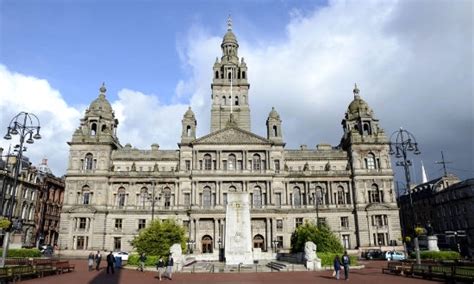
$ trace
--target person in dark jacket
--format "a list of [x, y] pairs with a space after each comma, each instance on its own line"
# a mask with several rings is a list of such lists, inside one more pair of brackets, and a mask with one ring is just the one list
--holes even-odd
[[142, 272], [144, 272], [145, 263], [147, 259], [146, 255], [144, 254], [146, 253], [142, 253], [139, 258], [139, 267], [136, 269]]
[[97, 251], [97, 254], [95, 256], [96, 268], [97, 272], [100, 268], [100, 264], [102, 256], [101, 257], [100, 251]]
[[109, 274], [109, 267], [111, 270], [112, 274], [114, 274], [115, 257], [113, 255], [111, 250], [110, 252], [107, 256], [106, 261], [107, 259], [107, 274]]
[[338, 255], [336, 255], [334, 261], [334, 270], [335, 274], [334, 272], [333, 274], [338, 281], [340, 277], [340, 271], [341, 267], [340, 260]]
[[162, 279], [162, 274], [164, 273], [165, 265], [164, 261], [163, 261], [162, 257], [160, 257], [156, 264], [156, 265], [158, 272], [158, 277], [161, 282]]
[[170, 255], [168, 259], [167, 268], [167, 275], [170, 280], [172, 280], [172, 275], [173, 271], [174, 261], [172, 255]]
[[344, 268], [345, 281], [346, 280], [348, 280], [349, 276], [349, 272], [350, 258], [347, 253], [347, 251], [345, 251], [344, 255], [342, 257], [342, 264]]

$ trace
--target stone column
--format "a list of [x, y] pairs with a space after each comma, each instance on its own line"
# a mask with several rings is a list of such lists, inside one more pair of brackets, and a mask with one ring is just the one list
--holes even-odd
[[219, 227], [218, 229], [218, 219], [216, 218], [214, 218], [214, 230], [213, 235], [214, 243], [213, 241], [214, 247], [214, 249], [218, 249], [218, 240], [219, 236], [218, 231]]
[[271, 227], [270, 218], [266, 218], [266, 228], [265, 245], [266, 251], [268, 251], [270, 247], [269, 248], [269, 244], [271, 244]]

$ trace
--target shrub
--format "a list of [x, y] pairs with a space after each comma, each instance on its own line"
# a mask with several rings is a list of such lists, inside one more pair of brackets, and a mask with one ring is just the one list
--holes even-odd
[[[333, 266], [334, 259], [336, 255], [340, 255], [339, 256], [341, 260], [342, 258], [343, 253], [320, 252], [322, 253], [317, 253], [317, 255], [321, 260], [322, 267], [323, 266]], [[359, 264], [358, 263], [358, 261], [357, 256], [354, 256], [350, 255], [350, 264], [351, 266]]]
[[292, 252], [300, 252], [304, 251], [305, 242], [310, 241], [314, 242], [317, 246], [317, 252], [329, 252], [338, 253], [342, 254], [344, 250], [340, 241], [329, 228], [328, 226], [324, 224], [317, 226], [311, 223], [307, 222], [299, 227], [292, 233], [291, 240]]
[[[138, 265], [139, 263], [139, 255], [137, 254], [130, 254], [128, 258], [127, 265]], [[147, 257], [145, 264], [145, 266], [155, 266], [159, 258], [158, 256], [148, 256], [147, 254], [146, 258]]]
[[[40, 257], [42, 256], [40, 251], [38, 249], [34, 248], [32, 249], [9, 249], [6, 257], [13, 258], [32, 257]], [[3, 251], [4, 250], [0, 249], [0, 253], [3, 253]]]
[[[456, 260], [460, 259], [460, 255], [458, 252], [454, 251], [420, 251], [420, 257], [421, 259], [432, 260]], [[416, 255], [414, 251], [410, 255], [411, 258], [416, 258]]]

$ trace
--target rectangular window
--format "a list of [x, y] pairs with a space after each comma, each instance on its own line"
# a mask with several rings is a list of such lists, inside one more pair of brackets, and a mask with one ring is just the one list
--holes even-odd
[[199, 169], [202, 170], [203, 168], [203, 162], [201, 159], [199, 162]]
[[125, 199], [126, 195], [123, 193], [119, 193], [118, 198], [118, 206], [121, 207], [125, 206]]
[[227, 193], [223, 193], [223, 199], [224, 205], [227, 205]]
[[344, 235], [342, 235], [342, 241], [344, 249], [349, 249], [350, 247], [350, 235], [346, 234]]
[[185, 193], [184, 196], [184, 205], [189, 206], [191, 205], [190, 200], [191, 200], [190, 197], [190, 193]]
[[282, 232], [283, 230], [283, 220], [279, 219], [278, 219], [276, 223], [276, 226], [277, 232]]
[[191, 169], [191, 161], [189, 160], [185, 160], [185, 167], [187, 171], [190, 171]]
[[83, 236], [77, 236], [76, 248], [77, 250], [81, 250], [85, 249], [85, 237]]
[[277, 236], [277, 242], [278, 240], [277, 248], [283, 248], [283, 236]]
[[347, 228], [345, 229], [349, 228], [349, 218], [347, 216], [339, 218], [341, 219], [341, 228]]
[[275, 168], [275, 172], [278, 173], [280, 172], [280, 160], [275, 160], [274, 162]]
[[303, 218], [295, 218], [295, 228], [297, 228], [302, 225], [303, 225]]
[[227, 171], [227, 160], [223, 160], [223, 170], [226, 171]]
[[239, 160], [237, 164], [237, 170], [242, 170], [243, 168], [243, 164], [242, 160]]
[[138, 230], [144, 229], [146, 226], [146, 219], [139, 219], [138, 222]]
[[122, 219], [115, 219], [115, 229], [120, 230], [122, 229]]
[[325, 217], [321, 217], [319, 218], [318, 219], [318, 223], [321, 225], [327, 224], [326, 219]]
[[86, 226], [87, 222], [86, 218], [79, 218], [79, 229], [86, 229]]
[[385, 215], [374, 215], [372, 221], [373, 219], [373, 226], [381, 227], [385, 225], [384, 220], [386, 223], [387, 219], [387, 216]]
[[121, 251], [121, 237], [114, 237], [114, 250], [117, 251]]

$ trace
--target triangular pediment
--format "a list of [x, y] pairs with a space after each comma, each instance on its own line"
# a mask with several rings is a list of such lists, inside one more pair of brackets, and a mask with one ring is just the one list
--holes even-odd
[[228, 127], [214, 132], [193, 141], [192, 144], [254, 144], [272, 144], [273, 142], [267, 139], [257, 135], [251, 132], [241, 129], [237, 127], [233, 126], [234, 127]]
[[94, 207], [88, 206], [77, 206], [70, 208], [68, 211], [68, 213], [95, 213], [97, 211]]
[[384, 205], [386, 204], [376, 203], [372, 203], [368, 205], [367, 205], [365, 209], [368, 210], [373, 210], [371, 211], [380, 210], [386, 210], [391, 209], [390, 206]]

